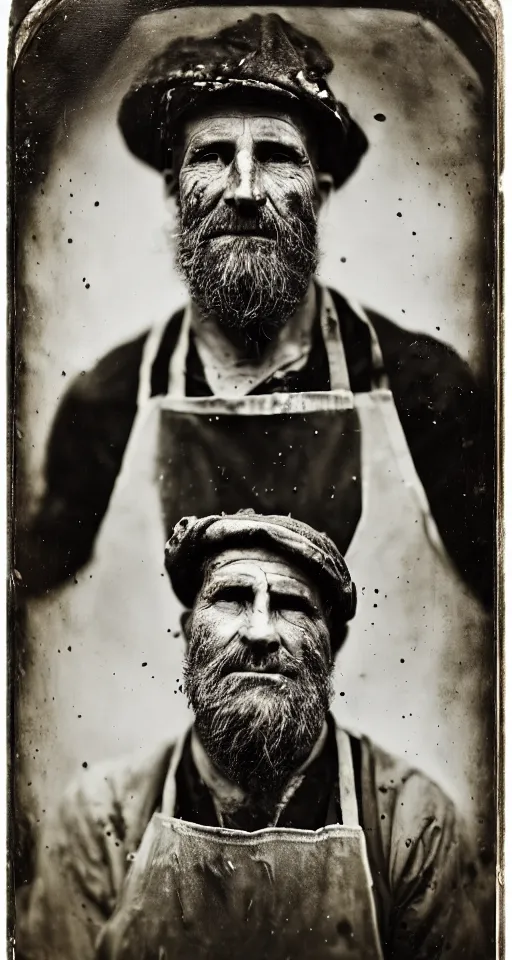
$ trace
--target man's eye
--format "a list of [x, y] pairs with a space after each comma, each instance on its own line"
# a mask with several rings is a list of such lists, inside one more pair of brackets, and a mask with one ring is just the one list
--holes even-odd
[[273, 152], [268, 158], [268, 162], [282, 163], [291, 162], [294, 160], [294, 157], [288, 153], [280, 151], [282, 152]]
[[286, 163], [301, 164], [303, 159], [298, 152], [291, 148], [283, 147], [278, 147], [270, 145], [261, 145], [259, 152], [259, 160], [264, 163]]
[[218, 152], [213, 151], [210, 151], [197, 154], [193, 157], [193, 163], [197, 164], [200, 163], [214, 163], [219, 162], [221, 158]]
[[280, 611], [285, 612], [298, 612], [306, 615], [312, 618], [315, 614], [315, 609], [309, 600], [303, 597], [291, 595], [277, 597], [275, 601], [275, 608]]
[[192, 155], [191, 160], [192, 164], [202, 164], [215, 163], [230, 164], [233, 153], [232, 145], [227, 144], [218, 144], [206, 146], [202, 148], [198, 148]]
[[214, 593], [213, 600], [216, 604], [220, 602], [242, 604], [249, 602], [252, 597], [251, 591], [242, 587], [222, 587]]

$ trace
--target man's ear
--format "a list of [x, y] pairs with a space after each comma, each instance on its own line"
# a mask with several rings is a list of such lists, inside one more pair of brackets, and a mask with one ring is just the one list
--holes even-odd
[[167, 198], [175, 198], [177, 195], [179, 186], [175, 171], [170, 168], [168, 168], [163, 171], [165, 190], [165, 194]]
[[323, 205], [332, 193], [334, 186], [333, 176], [329, 173], [325, 172], [317, 172], [316, 176], [318, 192], [320, 199], [320, 204]]
[[185, 639], [186, 644], [188, 647], [190, 636], [190, 627], [191, 623], [192, 611], [190, 610], [184, 610], [181, 615], [180, 620], [182, 632]]

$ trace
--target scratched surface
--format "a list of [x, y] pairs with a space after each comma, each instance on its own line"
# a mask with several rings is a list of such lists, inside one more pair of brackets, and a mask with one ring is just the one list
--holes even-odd
[[[492, 335], [485, 267], [490, 172], [485, 160], [490, 118], [485, 112], [479, 78], [454, 44], [435, 27], [407, 14], [301, 8], [293, 12], [296, 25], [321, 39], [336, 60], [332, 85], [367, 133], [372, 147], [352, 181], [331, 201], [322, 218], [320, 278], [410, 328], [434, 334], [454, 346], [479, 374], [486, 369]], [[127, 153], [114, 119], [121, 98], [139, 66], [173, 36], [188, 32], [207, 34], [251, 9], [185, 9], [147, 16], [136, 24], [111, 61], [79, 99], [64, 102], [41, 184], [23, 194], [18, 281], [23, 313], [22, 336], [26, 373], [20, 426], [32, 499], [39, 493], [45, 439], [58, 402], [71, 378], [121, 341], [166, 318], [187, 296], [172, 267], [173, 210], [165, 206], [161, 179]], [[20, 699], [22, 796], [34, 820], [39, 820], [79, 766], [171, 735], [191, 719], [182, 690], [181, 641], [176, 637], [179, 611], [171, 606], [163, 578], [154, 609], [140, 609], [123, 634], [118, 630], [122, 596], [140, 592], [145, 579], [133, 571], [147, 532], [140, 524], [126, 543], [133, 579], [122, 586], [111, 580], [111, 603], [99, 600], [92, 586], [78, 613], [73, 607], [72, 586], [31, 608], [28, 633], [30, 651]], [[427, 769], [457, 798], [470, 818], [493, 821], [488, 807], [491, 771], [493, 653], [489, 635], [468, 632], [466, 644], [446, 642], [431, 630], [430, 647], [412, 635], [400, 638], [390, 650], [367, 638], [375, 621], [393, 618], [384, 601], [383, 584], [371, 581], [362, 603], [361, 644], [350, 643], [336, 673], [336, 714]], [[371, 590], [382, 590], [376, 611]], [[90, 568], [79, 579], [96, 578]], [[419, 615], [411, 597], [411, 617]]]

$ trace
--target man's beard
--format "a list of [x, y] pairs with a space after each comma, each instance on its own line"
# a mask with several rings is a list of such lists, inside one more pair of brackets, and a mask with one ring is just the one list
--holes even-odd
[[[283, 649], [261, 661], [261, 657], [256, 661], [250, 648], [238, 637], [219, 652], [214, 652], [214, 643], [199, 632], [191, 641], [185, 664], [184, 678], [185, 690], [195, 714], [195, 726], [203, 746], [214, 763], [228, 778], [239, 785], [256, 799], [276, 797], [294, 772], [307, 759], [321, 732], [332, 695], [332, 666], [312, 642], [307, 642], [299, 662]], [[260, 670], [282, 671], [284, 675], [272, 680], [260, 680], [251, 675], [243, 676], [231, 673], [256, 667]]]
[[[293, 314], [304, 298], [318, 262], [317, 220], [312, 197], [307, 196], [296, 202], [296, 209], [285, 219], [266, 204], [252, 221], [235, 210], [217, 205], [206, 214], [203, 209], [184, 203], [181, 210], [178, 238], [177, 265], [188, 287], [191, 296], [204, 316], [214, 316], [225, 328], [241, 332], [246, 340], [259, 342], [272, 336]], [[249, 231], [251, 235], [225, 236], [242, 230]]]

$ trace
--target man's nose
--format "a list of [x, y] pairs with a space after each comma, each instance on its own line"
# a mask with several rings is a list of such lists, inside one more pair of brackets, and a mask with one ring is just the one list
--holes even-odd
[[280, 643], [275, 621], [270, 606], [268, 593], [257, 597], [249, 615], [249, 621], [246, 626], [245, 637], [247, 643], [254, 651], [263, 654], [273, 653], [279, 649]]
[[242, 216], [255, 217], [258, 211], [266, 202], [266, 198], [261, 188], [259, 170], [259, 166], [251, 149], [244, 147], [235, 153], [232, 164], [224, 197], [225, 202], [231, 207], [235, 207]]

